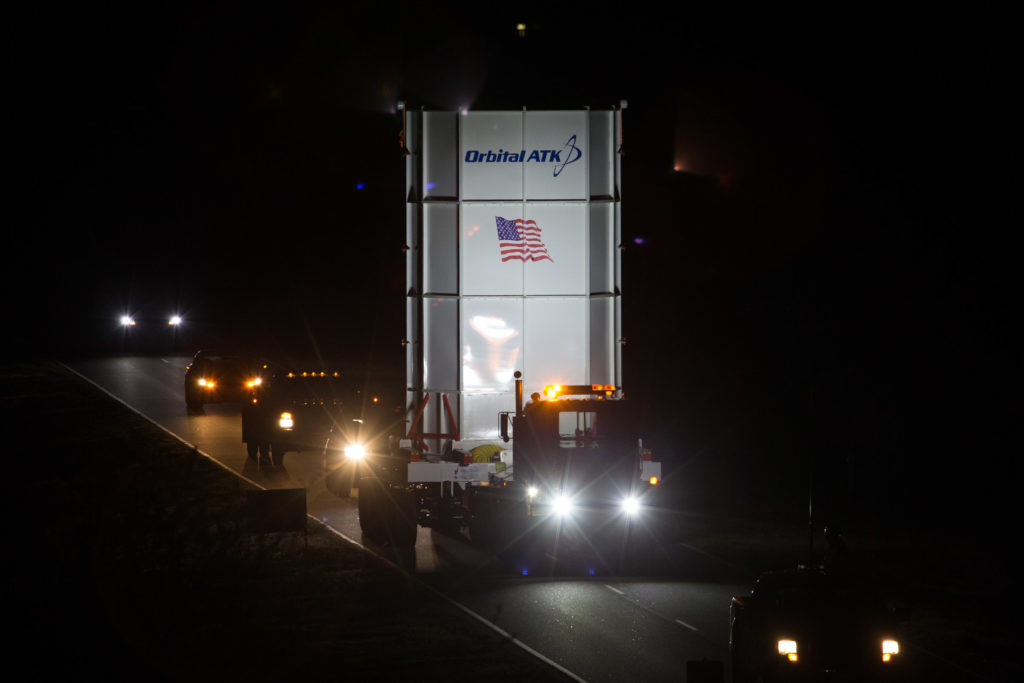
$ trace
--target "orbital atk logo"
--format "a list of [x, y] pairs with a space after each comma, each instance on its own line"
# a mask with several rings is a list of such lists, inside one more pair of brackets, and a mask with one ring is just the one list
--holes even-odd
[[553, 177], [558, 177], [564, 168], [568, 165], [579, 161], [582, 156], [582, 150], [576, 146], [577, 137], [574, 133], [560, 149], [532, 149], [528, 155], [526, 150], [512, 151], [500, 149], [496, 152], [492, 150], [483, 151], [477, 150], [468, 150], [463, 160], [467, 163], [549, 163], [553, 165]]

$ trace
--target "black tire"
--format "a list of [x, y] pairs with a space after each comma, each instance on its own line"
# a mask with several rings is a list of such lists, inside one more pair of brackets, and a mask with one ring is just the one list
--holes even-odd
[[351, 497], [351, 490], [354, 483], [353, 471], [349, 468], [342, 466], [328, 472], [325, 476], [325, 484], [327, 489], [334, 495], [340, 498], [347, 498]]
[[258, 444], [255, 442], [249, 441], [251, 442], [246, 442], [247, 454], [250, 461], [258, 462]]
[[386, 503], [388, 510], [387, 519], [388, 523], [387, 534], [389, 542], [396, 548], [410, 548], [415, 546], [418, 526], [417, 519], [416, 500], [412, 493], [403, 489], [391, 488], [385, 489]]
[[387, 544], [397, 548], [409, 548], [414, 547], [418, 530], [416, 504], [413, 494], [403, 489], [389, 486], [376, 477], [365, 477], [360, 480], [358, 503], [360, 526], [363, 533], [370, 541], [382, 545]]
[[282, 445], [274, 443], [270, 443], [269, 446], [271, 461], [274, 467], [283, 467], [284, 458], [286, 451]]
[[383, 543], [385, 539], [385, 527], [384, 510], [382, 502], [383, 496], [383, 487], [379, 479], [375, 477], [365, 477], [360, 480], [358, 503], [359, 524], [364, 536], [376, 543]]

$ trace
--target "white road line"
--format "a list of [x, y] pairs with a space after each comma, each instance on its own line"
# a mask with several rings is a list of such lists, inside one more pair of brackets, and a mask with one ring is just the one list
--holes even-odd
[[680, 625], [695, 632], [699, 632], [699, 629], [681, 620], [677, 619], [676, 618], [675, 622]]
[[[310, 514], [306, 514], [309, 519], [322, 525], [331, 532], [391, 566], [411, 580], [507, 639], [521, 649], [578, 683], [587, 683], [586, 680], [523, 642], [503, 629], [412, 574], [391, 560], [377, 553]], [[59, 363], [65, 368], [177, 440], [230, 473], [260, 489], [266, 490], [264, 487], [225, 465], [211, 455], [206, 453], [135, 408], [94, 381], [65, 364]], [[614, 591], [621, 592], [609, 586]]]
[[619, 595], [625, 595], [623, 591], [616, 588], [610, 585], [605, 584], [605, 587]]

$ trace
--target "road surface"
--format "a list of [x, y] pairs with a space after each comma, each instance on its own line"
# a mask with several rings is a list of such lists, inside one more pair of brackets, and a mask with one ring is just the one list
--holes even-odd
[[[682, 546], [663, 548], [671, 569], [657, 577], [633, 578], [591, 576], [584, 566], [577, 574], [551, 576], [552, 568], [495, 566], [488, 557], [460, 539], [442, 536], [420, 528], [414, 553], [394, 560], [471, 613], [517, 638], [520, 642], [582, 681], [685, 680], [687, 662], [705, 659], [723, 662], [728, 676], [728, 607], [730, 596], [749, 590], [728, 567]], [[351, 542], [364, 545], [358, 522], [356, 498], [341, 499], [328, 492], [323, 483], [321, 455], [316, 453], [288, 453], [283, 470], [264, 473], [249, 460], [240, 437], [240, 406], [231, 404], [207, 405], [204, 415], [187, 414], [182, 385], [188, 357], [123, 357], [78, 361], [69, 367], [169, 432], [256, 485], [265, 488], [306, 488], [308, 512]]]

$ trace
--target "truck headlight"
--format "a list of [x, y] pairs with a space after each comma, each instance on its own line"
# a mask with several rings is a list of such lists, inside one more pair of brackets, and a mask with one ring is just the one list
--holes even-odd
[[893, 639], [887, 639], [882, 641], [881, 647], [882, 649], [882, 662], [890, 662], [894, 656], [899, 654], [900, 650], [898, 641]]
[[574, 504], [571, 497], [564, 493], [560, 493], [554, 497], [552, 507], [556, 515], [563, 517], [571, 515], [574, 509]]
[[531, 501], [537, 498], [540, 492], [540, 490], [535, 486], [530, 486], [527, 490], [527, 496]]
[[797, 643], [795, 640], [785, 639], [780, 639], [778, 642], [778, 650], [779, 654], [786, 657], [789, 661], [794, 662], [798, 661], [798, 652]]
[[638, 499], [632, 495], [623, 499], [620, 504], [623, 512], [629, 517], [636, 516], [640, 511], [640, 504]]
[[282, 412], [279, 421], [279, 425], [282, 429], [289, 430], [293, 428], [294, 424], [293, 415], [289, 412]]
[[366, 454], [366, 450], [364, 446], [356, 444], [347, 446], [344, 449], [344, 453], [346, 457], [352, 460], [360, 460], [364, 458]]

